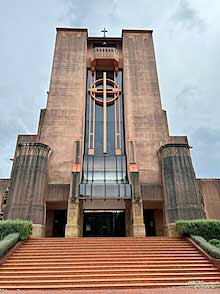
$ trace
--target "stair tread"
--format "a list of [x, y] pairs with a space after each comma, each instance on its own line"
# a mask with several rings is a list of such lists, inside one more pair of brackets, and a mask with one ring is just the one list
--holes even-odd
[[[131, 256], [104, 256], [104, 258], [101, 254], [100, 256], [94, 256], [90, 257], [88, 256], [74, 257], [70, 256], [60, 257], [47, 257], [45, 258], [46, 260], [51, 259], [54, 261], [76, 261], [74, 260], [80, 261], [80, 260], [84, 261], [86, 257], [86, 261], [91, 260], [89, 261], [95, 260], [93, 261], [100, 260], [116, 260], [120, 259], [133, 260], [174, 260], [172, 259], [179, 260], [186, 260], [186, 256], [180, 257], [182, 256], [165, 256], [163, 257], [159, 256], [155, 257], [151, 256]], [[14, 261], [32, 261], [36, 261], [40, 260], [44, 261], [45, 260], [41, 257], [25, 258], [21, 258], [11, 257], [7, 260], [11, 262]], [[188, 256], [187, 259], [190, 260], [206, 260], [205, 257], [201, 256]]]
[[[143, 282], [152, 281], [176, 281], [174, 280], [181, 281], [196, 281], [194, 280], [201, 281], [199, 280], [205, 281], [210, 280], [219, 281], [220, 283], [220, 279], [216, 277], [205, 277], [201, 276], [197, 277], [172, 277], [172, 276], [168, 278], [162, 277], [164, 278], [160, 277], [151, 278], [153, 277], [148, 278], [144, 277], [129, 277], [129, 280], [127, 277], [123, 278], [114, 278], [98, 279], [100, 278], [94, 279], [89, 278], [73, 279], [60, 279], [60, 280], [55, 277], [52, 278], [47, 280], [39, 279], [38, 278], [35, 282], [39, 284], [54, 283], [52, 284], [66, 283], [78, 283], [87, 282], [85, 283], [92, 282], [103, 282], [124, 282], [128, 283], [136, 281], [145, 281]], [[28, 280], [22, 279], [22, 280], [15, 281], [17, 280], [10, 281], [6, 280], [7, 281], [0, 281], [0, 285], [3, 284], [9, 284], [7, 283], [14, 284], [30, 284], [34, 282], [32, 281], [34, 280]]]
[[46, 278], [54, 279], [55, 278], [77, 278], [81, 277], [85, 278], [96, 277], [100, 278], [107, 277], [125, 277], [125, 278], [129, 277], [133, 277], [137, 278], [137, 275], [141, 277], [150, 277], [154, 278], [159, 277], [168, 277], [172, 278], [176, 276], [184, 276], [182, 277], [188, 276], [186, 277], [191, 276], [206, 277], [210, 275], [212, 275], [216, 276], [220, 279], [220, 272], [216, 271], [214, 272], [207, 272], [199, 273], [201, 272], [191, 273], [186, 272], [184, 273], [174, 273], [170, 272], [164, 273], [149, 273], [151, 272], [145, 273], [135, 273], [137, 274], [131, 273], [114, 273], [116, 274], [110, 273], [102, 273], [97, 274], [93, 273], [94, 274], [88, 273], [89, 274], [81, 273], [83, 274], [75, 273], [71, 273], [71, 275], [63, 274], [65, 273], [61, 274], [55, 276], [50, 273], [50, 275], [47, 271], [46, 275], [42, 275], [36, 274], [38, 275], [30, 274], [26, 275], [24, 274], [18, 277], [19, 276], [7, 275], [1, 275], [0, 273], [0, 279], [11, 279], [15, 280], [20, 279], [25, 279], [29, 278], [33, 279], [34, 278], [36, 279], [41, 278], [45, 279]]
[[[134, 268], [130, 268], [126, 269], [127, 268], [119, 269], [121, 268], [113, 269], [109, 268], [109, 269], [104, 268], [104, 269], [97, 268], [88, 270], [88, 269], [82, 270], [84, 269], [75, 269], [65, 270], [67, 269], [62, 270], [63, 275], [64, 274], [73, 273], [73, 274], [80, 273], [84, 274], [95, 273], [99, 272], [102, 273], [125, 273], [125, 274], [130, 272], [136, 274], [136, 272], [138, 273], [142, 272], [147, 273], [160, 273], [162, 272], [171, 274], [175, 274], [179, 272], [182, 273], [187, 272], [185, 273], [198, 272], [198, 267], [196, 268], [197, 267], [188, 269], [184, 268], [176, 269], [161, 269], [137, 268], [139, 269]], [[211, 272], [209, 273], [215, 272], [219, 273], [219, 272], [216, 268], [212, 267], [209, 267], [205, 268], [200, 268], [199, 271], [203, 273], [204, 272]], [[19, 275], [26, 274], [35, 274], [35, 273], [39, 274], [39, 270], [30, 270], [28, 267], [28, 270], [21, 270], [19, 271]], [[53, 270], [47, 269], [49, 270], [41, 270], [40, 272], [41, 274], [45, 273], [56, 274], [56, 273], [60, 274], [60, 270], [54, 270], [54, 268], [51, 269]], [[14, 273], [14, 268], [10, 270], [2, 268], [0, 274], [9, 274]], [[18, 275], [18, 273], [15, 274]]]
[[[113, 265], [115, 264], [103, 265], [104, 264], [98, 265], [78, 265], [57, 265], [55, 266], [41, 265], [39, 267], [35, 267], [35, 269], [50, 268], [54, 269], [54, 268], [58, 269], [69, 268], [74, 268], [72, 269], [79, 268], [105, 268], [134, 268], [154, 268], [162, 268], [166, 267], [170, 268], [174, 267], [175, 268], [191, 268], [197, 266], [197, 268], [205, 267], [210, 266], [212, 269], [213, 265], [209, 263], [205, 264], [190, 264], [192, 263], [182, 265], [176, 264], [171, 264], [167, 265], [161, 264], [154, 265], [156, 264], [151, 264], [151, 265], [143, 263], [144, 264], [121, 264]], [[4, 265], [2, 265], [1, 269], [4, 268], [8, 269], [10, 268], [14, 270], [16, 269], [20, 270], [21, 269], [30, 269], [30, 266], [23, 266], [25, 265], [20, 266], [16, 266], [12, 267], [10, 264], [8, 265], [4, 263]]]
[[[128, 261], [124, 260], [126, 261], [113, 261], [115, 262], [109, 261], [96, 261], [96, 264], [135, 264], [138, 262], [136, 261]], [[37, 263], [29, 263], [29, 264], [24, 262], [18, 263], [14, 263], [15, 265], [19, 265], [19, 264], [23, 265], [36, 266], [43, 265], [43, 264], [48, 266], [49, 265], [56, 265], [57, 263], [57, 261], [53, 262], [44, 262], [39, 264], [39, 262]], [[59, 262], [59, 265], [82, 265], [94, 263], [94, 261], [89, 261], [84, 260], [86, 261], [76, 262]], [[148, 261], [148, 264], [171, 264], [175, 265], [176, 263], [176, 261], [174, 260], [172, 261]], [[197, 260], [197, 264], [208, 264], [208, 261], [207, 261], [201, 260], [203, 261]], [[182, 261], [182, 260], [177, 262], [180, 264], [189, 264], [189, 261], [186, 260]], [[7, 264], [12, 265], [13, 263], [6, 261], [5, 264]], [[142, 261], [139, 261], [139, 265], [140, 263], [144, 264], [146, 262]]]
[[[130, 283], [129, 285], [125, 284], [111, 284], [107, 283], [105, 284], [101, 284], [95, 283], [97, 284], [69, 285], [64, 284], [58, 285], [54, 285], [52, 288], [52, 285], [41, 285], [40, 288], [39, 287], [39, 285], [24, 285], [21, 287], [19, 289], [77, 289], [112, 289], [121, 288], [125, 289], [132, 288], [156, 288], [169, 287], [173, 287], [187, 285], [192, 285], [191, 283], [185, 282], [160, 283], [154, 284], [156, 283], [147, 283], [141, 282], [143, 283], [133, 283], [135, 284]], [[210, 283], [204, 282], [200, 282], [200, 286], [204, 285], [208, 286], [209, 284], [210, 286], [215, 285], [220, 286], [220, 282], [214, 282]], [[8, 285], [3, 288], [4, 289], [18, 289], [18, 287], [16, 286], [18, 285]]]

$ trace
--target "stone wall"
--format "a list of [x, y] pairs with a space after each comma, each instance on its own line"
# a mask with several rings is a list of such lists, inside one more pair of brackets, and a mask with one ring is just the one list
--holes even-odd
[[10, 182], [10, 179], [0, 179], [0, 212], [3, 204], [3, 201], [5, 194], [6, 191], [9, 186]]
[[75, 157], [74, 148], [75, 141], [83, 139], [84, 129], [85, 102], [86, 88], [86, 63], [87, 41], [87, 30], [83, 29], [58, 29], [52, 70], [50, 87], [48, 97], [46, 110], [41, 113], [41, 122], [39, 128], [39, 141], [48, 145], [51, 149], [51, 154], [49, 164], [49, 184], [70, 184], [71, 180], [72, 163]]
[[220, 219], [220, 179], [197, 179], [197, 182], [199, 186], [200, 191], [203, 197], [204, 206], [207, 218], [214, 219]]
[[68, 201], [70, 191], [70, 185], [66, 184], [49, 184], [48, 187], [48, 192], [46, 197], [46, 201]]
[[159, 160], [158, 159], [157, 153], [161, 145], [167, 141], [169, 136], [166, 115], [161, 106], [159, 87], [153, 44], [152, 33], [151, 31], [135, 31], [123, 30], [123, 60], [124, 66], [123, 70], [124, 88], [125, 127], [127, 140], [134, 140], [135, 142], [136, 155], [140, 176], [140, 183], [161, 183]]

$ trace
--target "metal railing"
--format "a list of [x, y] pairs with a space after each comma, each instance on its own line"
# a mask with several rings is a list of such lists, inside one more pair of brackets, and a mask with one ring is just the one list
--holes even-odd
[[96, 59], [116, 59], [114, 60], [119, 61], [119, 53], [117, 49], [113, 47], [95, 47], [93, 50], [93, 60]]

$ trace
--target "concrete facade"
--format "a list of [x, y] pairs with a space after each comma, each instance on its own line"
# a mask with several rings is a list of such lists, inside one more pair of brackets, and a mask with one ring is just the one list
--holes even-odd
[[[83, 211], [88, 210], [106, 210], [124, 211], [126, 236], [145, 236], [147, 227], [146, 221], [154, 222], [152, 229], [156, 235], [170, 234], [167, 231], [177, 219], [207, 218], [220, 218], [220, 180], [196, 180], [195, 174], [191, 160], [187, 136], [169, 136], [166, 112], [162, 109], [156, 65], [152, 34], [152, 30], [123, 30], [121, 38], [98, 38], [88, 37], [87, 29], [70, 29], [58, 28], [49, 90], [46, 109], [41, 110], [38, 131], [36, 135], [19, 135], [10, 180], [0, 180], [1, 199], [9, 186], [7, 204], [4, 209], [4, 218], [15, 218], [32, 219], [34, 226], [34, 236], [52, 236], [57, 222], [61, 214], [65, 223], [65, 237], [82, 236], [84, 228], [83, 219]], [[82, 178], [82, 169], [85, 151], [85, 132], [87, 80], [87, 70], [94, 72], [98, 70], [106, 71], [113, 70], [116, 76], [119, 69], [123, 72], [124, 125], [128, 180], [132, 191], [131, 199], [109, 200], [104, 199], [94, 200], [93, 204], [79, 199], [79, 185]], [[154, 217], [150, 221], [147, 215], [150, 211]]]

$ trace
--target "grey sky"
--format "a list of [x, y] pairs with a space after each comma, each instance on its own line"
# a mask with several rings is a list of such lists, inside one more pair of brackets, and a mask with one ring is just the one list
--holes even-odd
[[192, 148], [192, 157], [197, 177], [220, 177], [220, 77], [219, 73], [220, 63], [220, 0], [153, 0], [119, 1], [95, 0], [91, 1], [79, 0], [9, 0], [1, 1], [0, 12], [0, 177], [9, 177], [11, 165], [9, 159], [13, 157], [17, 134], [29, 134], [36, 132], [40, 109], [46, 106], [46, 91], [48, 91], [56, 31], [55, 27], [88, 27], [90, 36], [99, 36], [102, 28], [106, 27], [109, 31], [108, 36], [121, 36], [121, 28], [129, 28], [154, 29], [154, 39], [163, 108], [167, 111], [170, 130], [171, 135], [187, 135]]

